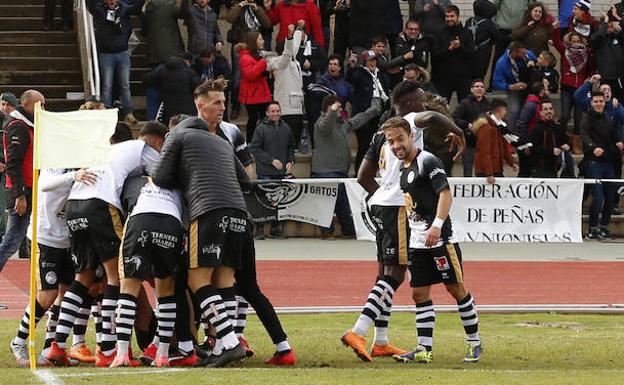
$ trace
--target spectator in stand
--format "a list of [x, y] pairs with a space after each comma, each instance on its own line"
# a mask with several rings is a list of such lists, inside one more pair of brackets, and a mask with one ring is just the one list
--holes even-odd
[[441, 96], [445, 97], [450, 104], [453, 93], [456, 93], [458, 102], [468, 95], [472, 78], [471, 70], [475, 52], [475, 47], [472, 35], [461, 23], [459, 19], [459, 11], [458, 7], [451, 5], [446, 8], [445, 13], [445, 27], [437, 33], [434, 39], [434, 47], [432, 62], [432, 77], [436, 88]]
[[391, 85], [391, 73], [395, 73], [398, 72], [398, 69], [390, 67], [389, 62], [389, 58], [387, 54], [387, 41], [385, 37], [381, 36], [378, 36], [373, 38], [371, 45], [370, 50], [374, 52], [377, 59], [377, 65], [381, 72], [381, 76], [385, 77], [385, 82]]
[[[352, 104], [353, 114], [357, 114], [366, 110], [375, 104], [382, 106], [388, 101], [388, 84], [384, 84], [384, 78], [380, 75], [380, 71], [377, 67], [377, 59], [373, 51], [364, 51], [360, 56], [360, 62], [361, 66], [357, 66], [357, 56], [353, 53], [349, 60], [349, 66], [347, 73], [346, 80], [352, 85], [353, 89]], [[377, 129], [376, 119], [356, 131], [356, 135], [358, 142], [358, 149], [355, 162], [355, 169], [358, 169], [369, 146], [371, 140]]]
[[[516, 28], [520, 23], [524, 13], [533, 0], [493, 0], [493, 2], [497, 8], [496, 19], [496, 24], [500, 35], [504, 37], [504, 41], [497, 42], [494, 57], [494, 63], [496, 63], [505, 52], [511, 40], [511, 35], [512, 29]], [[493, 72], [490, 84], [494, 84], [493, 76]]]
[[118, 89], [121, 95], [121, 101], [123, 108], [125, 122], [131, 124], [138, 123], [133, 114], [130, 87], [130, 55], [128, 51], [128, 41], [132, 32], [131, 15], [140, 15], [144, 0], [137, 0], [127, 4], [118, 0], [87, 0], [88, 11], [93, 15], [95, 34], [98, 51], [98, 58], [101, 76], [101, 96], [107, 107], [112, 107], [113, 88]]
[[547, 99], [542, 101], [540, 118], [534, 127], [530, 135], [530, 139], [533, 146], [533, 163], [531, 169], [531, 177], [538, 178], [556, 178], [559, 171], [566, 162], [565, 152], [570, 152], [569, 140], [565, 130], [555, 121], [554, 116], [555, 115], [553, 102]]
[[221, 55], [216, 53], [213, 48], [205, 48], [200, 51], [198, 55], [191, 57], [190, 65], [200, 78], [201, 82], [211, 79], [223, 78], [227, 80], [231, 80], [231, 71], [227, 60]]
[[466, 143], [466, 147], [462, 155], [463, 167], [463, 177], [471, 177], [473, 173], [474, 156], [476, 144], [476, 137], [472, 129], [473, 124], [481, 115], [490, 110], [491, 106], [490, 102], [485, 96], [485, 86], [482, 79], [474, 79], [471, 85], [471, 94], [461, 101], [452, 114], [455, 124], [463, 130]]
[[544, 80], [532, 83], [529, 87], [529, 92], [524, 105], [519, 115], [516, 123], [514, 132], [519, 138], [516, 144], [519, 162], [519, 170], [518, 177], [529, 177], [531, 173], [532, 161], [533, 159], [532, 144], [530, 140], [530, 135], [540, 116], [541, 106], [541, 101], [549, 95], [547, 84]]
[[40, 101], [42, 108], [45, 103], [45, 98], [41, 93], [35, 90], [27, 90], [20, 96], [20, 105], [11, 114], [11, 119], [4, 128], [3, 137], [12, 139], [10, 141], [4, 140], [4, 152], [6, 159], [6, 205], [9, 209], [5, 233], [0, 244], [0, 272], [7, 261], [19, 248], [25, 238], [27, 229], [30, 222], [32, 189], [34, 121], [35, 104]]
[[243, 41], [247, 32], [262, 32], [272, 29], [272, 25], [261, 0], [245, 0], [231, 4], [225, 19], [232, 25], [227, 34], [227, 40], [231, 45], [231, 55], [232, 73], [230, 86], [228, 87], [231, 91], [231, 102], [232, 108], [230, 116], [233, 120], [239, 117], [240, 111], [240, 103], [238, 99], [241, 78], [239, 66], [239, 57], [238, 52], [235, 48], [235, 45]]
[[568, 32], [574, 31], [580, 34], [589, 41], [590, 35], [596, 31], [598, 25], [597, 21], [593, 19], [590, 13], [591, 0], [576, 0], [572, 12], [572, 16], [568, 20]]
[[336, 55], [331, 55], [328, 60], [327, 71], [319, 78], [317, 83], [333, 91], [337, 96], [340, 103], [344, 106], [346, 103], [351, 101], [352, 86], [345, 79], [342, 67], [342, 58]]
[[[351, 150], [348, 136], [349, 124], [341, 118], [342, 105], [335, 95], [327, 95], [322, 102], [322, 114], [314, 126], [314, 141], [316, 145], [312, 160], [312, 178], [347, 178], [351, 163]], [[343, 236], [353, 236], [355, 232], [353, 221], [344, 185], [340, 183], [338, 187], [338, 192], [334, 211], [341, 226], [341, 232]], [[333, 222], [329, 228], [321, 228], [322, 238], [326, 240], [335, 239]]]
[[[621, 157], [624, 144], [615, 129], [614, 122], [605, 112], [605, 96], [600, 92], [594, 92], [591, 97], [591, 109], [584, 117], [581, 124], [581, 133], [583, 141], [585, 177], [600, 179], [613, 179], [615, 174], [613, 165], [617, 157]], [[586, 239], [591, 240], [610, 238], [610, 233], [608, 229], [615, 201], [615, 185], [608, 183], [597, 183], [592, 186], [592, 201], [589, 216], [589, 228]], [[600, 230], [598, 227], [600, 221]]]
[[559, 86], [558, 88], [560, 76], [558, 72], [555, 68], [557, 62], [553, 53], [549, 51], [542, 51], [535, 62], [530, 61], [528, 64], [529, 68], [528, 79], [529, 84], [546, 80], [548, 81], [548, 89], [550, 94], [554, 94], [558, 92]]
[[240, 57], [240, 62], [241, 80], [239, 94], [239, 101], [246, 106], [248, 117], [246, 129], [247, 142], [251, 142], [256, 124], [260, 118], [261, 120], [268, 103], [272, 100], [271, 94], [265, 73], [267, 70], [267, 61], [262, 55], [261, 51], [264, 46], [264, 40], [262, 36], [259, 32], [248, 32], [245, 36], [244, 42], [237, 44], [236, 48]]
[[[163, 64], [171, 57], [180, 55], [184, 50], [184, 44], [179, 30], [178, 19], [183, 18], [179, 4], [176, 0], [147, 0], [142, 18], [142, 26], [141, 32], [146, 37], [148, 53], [148, 63], [152, 70]], [[146, 87], [146, 116], [147, 120], [154, 120], [158, 112], [162, 100], [157, 87]]]
[[351, 12], [351, 0], [333, 0], [329, 3], [335, 16], [334, 25], [334, 40], [333, 53], [344, 59], [349, 43], [350, 14]]
[[575, 108], [578, 108], [581, 113], [587, 113], [591, 107], [591, 96], [592, 90], [596, 89], [604, 95], [605, 103], [605, 112], [610, 118], [614, 120], [617, 130], [621, 130], [624, 129], [624, 106], [620, 103], [618, 99], [613, 97], [611, 86], [606, 83], [600, 84], [601, 77], [598, 73], [590, 77], [582, 86], [578, 88], [574, 95], [575, 104]]
[[476, 144], [474, 160], [474, 168], [476, 176], [481, 177], [486, 177], [488, 183], [493, 184], [496, 182], [496, 177], [503, 177], [503, 171], [504, 161], [516, 171], [517, 167], [510, 152], [507, 141], [503, 137], [502, 132], [506, 127], [506, 104], [503, 100], [495, 99], [492, 103], [490, 111], [473, 123], [473, 129], [477, 140]]
[[164, 65], [153, 71], [144, 75], [143, 81], [146, 86], [154, 86], [159, 88], [163, 103], [162, 117], [158, 120], [168, 123], [170, 118], [178, 114], [184, 114], [192, 116], [197, 115], [193, 94], [196, 87], [202, 83], [202, 81], [195, 71], [190, 67], [184, 59], [178, 56], [173, 56]]
[[496, 8], [493, 3], [487, 0], [476, 0], [473, 4], [473, 10], [474, 16], [467, 20], [465, 26], [472, 33], [475, 46], [475, 58], [472, 62], [473, 66], [472, 71], [472, 78], [484, 79], [492, 61], [491, 59], [494, 43], [498, 44], [506, 44], [507, 37], [499, 32], [492, 18], [496, 15]]
[[445, 19], [445, 11], [448, 6], [452, 4], [450, 0], [416, 0], [414, 6], [414, 13], [410, 13], [410, 18], [414, 18], [420, 21], [420, 23], [423, 33], [427, 35], [434, 36], [438, 34], [444, 27]]
[[106, 107], [104, 103], [96, 96], [93, 95], [85, 99], [85, 103], [80, 106], [78, 110], [101, 110], [106, 109]]
[[624, 40], [624, 35], [617, 15], [608, 16], [604, 13], [601, 25], [596, 32], [592, 33], [590, 37], [591, 45], [595, 59], [598, 74], [601, 74], [601, 82], [610, 84], [613, 95], [620, 100], [624, 100], [624, 90], [621, 83], [624, 75], [624, 52], [623, 48]]
[[299, 21], [305, 22], [301, 27], [305, 26], [307, 34], [311, 35], [316, 42], [321, 46], [325, 46], [325, 41], [321, 21], [320, 10], [314, 0], [286, 0], [273, 5], [268, 11], [268, 15], [273, 25], [280, 24], [280, 28], [276, 39], [276, 43], [284, 42], [288, 34], [288, 25], [297, 25]]
[[401, 31], [403, 23], [402, 16], [398, 0], [371, 0], [361, 1], [351, 1], [351, 14], [349, 26], [349, 44], [354, 51], [359, 54], [367, 47], [369, 47], [372, 40], [375, 36], [384, 36], [389, 40], [391, 51], [395, 49], [396, 39]]
[[[19, 105], [19, 102], [14, 94], [9, 92], [5, 92], [0, 95], [0, 117], [2, 118], [0, 121], [0, 129], [4, 130], [4, 128], [8, 122], [12, 119], [10, 115]], [[4, 170], [1, 171], [4, 172]]]
[[[63, 31], [73, 31], [73, 0], [61, 0], [61, 19], [62, 21], [59, 29]], [[56, 6], [56, 0], [44, 0], [44, 10], [43, 27], [46, 32], [57, 27], [54, 22], [54, 18]]]
[[507, 121], [510, 129], [513, 131], [517, 117], [526, 96], [525, 92], [527, 87], [526, 79], [528, 62], [537, 60], [534, 54], [526, 49], [522, 43], [517, 41], [511, 43], [504, 55], [500, 57], [496, 63], [493, 73], [493, 85], [494, 89], [507, 92], [507, 112], [508, 116]]
[[[274, 98], [279, 104], [281, 108], [281, 118], [291, 129], [296, 145], [300, 142], [303, 129], [304, 111], [303, 107], [304, 101], [302, 69], [300, 64], [294, 57], [294, 52], [299, 51], [299, 46], [302, 42], [302, 30], [295, 31], [295, 26], [291, 24], [288, 28], [288, 34], [284, 46], [278, 46], [278, 51], [281, 55], [277, 57], [268, 58], [268, 70], [272, 73], [274, 80]], [[284, 52], [280, 52], [282, 48]]]
[[223, 46], [223, 40], [218, 25], [218, 16], [214, 9], [208, 5], [209, 0], [182, 0], [181, 6], [182, 14], [188, 30], [188, 51], [194, 54], [198, 54], [202, 49], [209, 48], [213, 48], [219, 53]]
[[[258, 126], [253, 135], [253, 139], [250, 145], [250, 150], [255, 158], [257, 179], [262, 180], [281, 179], [294, 177], [295, 149], [294, 137], [290, 128], [281, 118], [281, 109], [279, 103], [275, 101], [271, 101], [267, 106], [266, 111], [266, 117]], [[271, 226], [269, 237], [273, 238], [282, 239], [286, 239], [281, 224], [276, 220], [271, 221]], [[264, 239], [264, 224], [260, 223], [256, 230], [256, 239]]]
[[535, 2], [530, 5], [524, 14], [521, 22], [512, 32], [511, 37], [512, 41], [521, 41], [527, 49], [535, 53], [548, 50], [548, 40], [551, 38], [553, 29], [552, 24], [554, 20], [548, 13], [543, 4], [539, 2]]
[[396, 47], [393, 53], [393, 58], [387, 64], [387, 68], [399, 68], [398, 76], [399, 82], [404, 70], [405, 66], [412, 63], [418, 66], [425, 68], [429, 65], [430, 58], [433, 47], [432, 39], [421, 32], [419, 20], [414, 19], [410, 19], [406, 22], [404, 31], [398, 36]]
[[570, 32], [563, 36], [563, 41], [557, 31], [553, 30], [553, 45], [561, 55], [561, 114], [559, 122], [563, 129], [567, 130], [569, 120], [572, 109], [574, 107], [573, 132], [578, 135], [580, 128], [580, 121], [582, 117], [582, 111], [574, 106], [574, 93], [590, 75], [590, 52], [588, 48], [586, 39], [576, 32]]

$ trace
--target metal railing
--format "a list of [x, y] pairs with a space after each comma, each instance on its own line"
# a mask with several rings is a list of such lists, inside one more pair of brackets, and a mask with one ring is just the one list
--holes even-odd
[[90, 91], [90, 95], [98, 97], [100, 96], [100, 77], [98, 55], [93, 22], [93, 18], [87, 8], [85, 0], [79, 0], [78, 12], [80, 13], [82, 20], [84, 38], [85, 44], [87, 64], [88, 80]]

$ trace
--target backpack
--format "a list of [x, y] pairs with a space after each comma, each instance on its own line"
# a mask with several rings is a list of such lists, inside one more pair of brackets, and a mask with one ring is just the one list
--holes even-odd
[[466, 28], [471, 32], [475, 46], [475, 51], [477, 51], [480, 47], [484, 46], [490, 42], [491, 38], [489, 37], [481, 43], [477, 43], [477, 35], [479, 30], [479, 26], [488, 20], [484, 18], [477, 20], [477, 17], [473, 17], [468, 20], [466, 24]]

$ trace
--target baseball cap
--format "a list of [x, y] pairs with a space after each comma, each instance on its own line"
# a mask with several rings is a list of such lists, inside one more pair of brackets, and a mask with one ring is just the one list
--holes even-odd
[[13, 93], [7, 92], [5, 93], [3, 93], [0, 95], [0, 99], [9, 103], [10, 104], [14, 107], [20, 106], [19, 105], [19, 103], [16, 97]]

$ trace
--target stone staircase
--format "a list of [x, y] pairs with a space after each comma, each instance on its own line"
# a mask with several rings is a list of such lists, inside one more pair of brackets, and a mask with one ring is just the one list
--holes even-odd
[[[18, 97], [26, 90], [32, 88], [39, 90], [46, 98], [46, 109], [53, 111], [67, 111], [77, 109], [82, 102], [82, 97], [77, 100], [67, 99], [68, 93], [82, 93], [84, 89], [76, 32], [44, 31], [42, 21], [44, 8], [41, 0], [0, 0], [0, 92], [12, 92]], [[56, 10], [56, 17], [60, 16], [60, 4]]]

